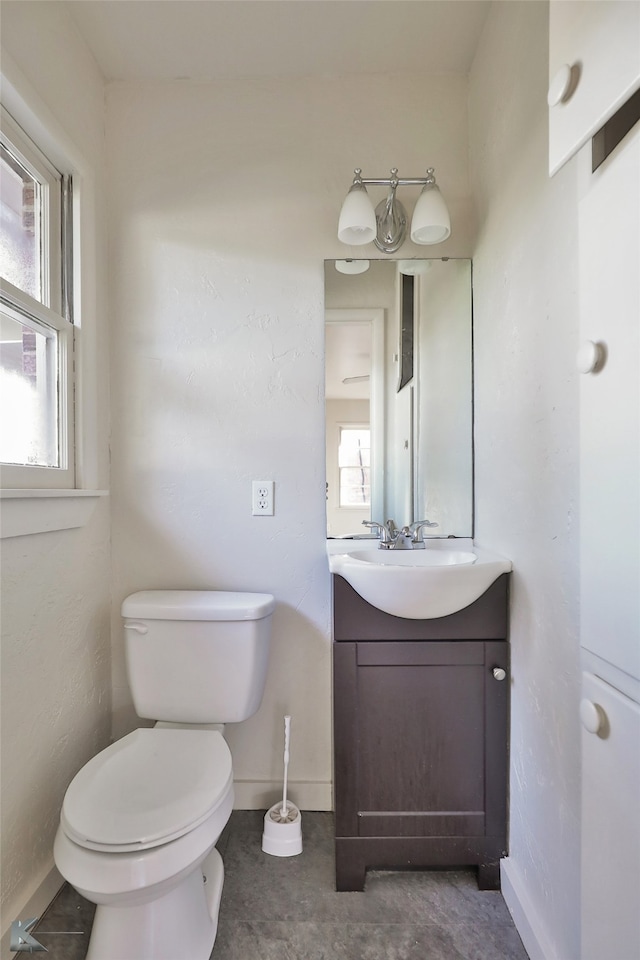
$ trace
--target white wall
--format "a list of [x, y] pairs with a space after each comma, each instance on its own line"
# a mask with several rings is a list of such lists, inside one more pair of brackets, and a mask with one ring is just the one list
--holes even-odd
[[[272, 801], [281, 773], [283, 713], [293, 714], [291, 780], [293, 800], [308, 809], [331, 805], [330, 584], [325, 549], [325, 512], [323, 260], [349, 254], [336, 238], [337, 216], [356, 165], [373, 175], [384, 175], [393, 164], [411, 176], [433, 163], [454, 215], [454, 238], [447, 252], [468, 255], [472, 230], [467, 172], [466, 82], [455, 78], [385, 78], [327, 78], [219, 83], [114, 84], [107, 91], [107, 139], [110, 147], [111, 251], [115, 302], [113, 352], [113, 613], [115, 734], [119, 735], [135, 723], [124, 672], [119, 606], [126, 594], [142, 588], [175, 587], [265, 590], [277, 596], [273, 645], [265, 701], [257, 716], [229, 732], [239, 806], [265, 806]], [[275, 479], [275, 517], [250, 517], [251, 479]], [[408, 243], [406, 256], [421, 252]]]
[[477, 538], [513, 559], [511, 627], [512, 689], [510, 812], [510, 854], [505, 875], [511, 904], [522, 906], [527, 916], [521, 930], [532, 958], [575, 960], [579, 957], [579, 885], [578, 562], [577, 513], [578, 375], [574, 366], [577, 343], [577, 170], [573, 160], [551, 181], [547, 174], [547, 4], [534, 2], [493, 4], [470, 77], [470, 153], [479, 217], [479, 237], [474, 256], [476, 419], [475, 427]]
[[[109, 538], [108, 498], [102, 498], [85, 527], [2, 540], [2, 872], [3, 930], [16, 918], [25, 918], [24, 909], [34, 893], [27, 916], [39, 914], [55, 891], [60, 877], [53, 871], [52, 847], [65, 788], [79, 768], [108, 742], [110, 721]], [[85, 210], [98, 226], [98, 236], [84, 238], [82, 276], [77, 279], [82, 288], [82, 349], [101, 358], [87, 373], [90, 383], [86, 412], [92, 423], [92, 450], [87, 462], [93, 485], [108, 486], [107, 425], [108, 421], [105, 319], [103, 123], [104, 104], [102, 79], [70, 21], [57, 4], [8, 2], [2, 4], [3, 67], [22, 101], [25, 118], [36, 115], [83, 167]], [[93, 177], [97, 200], [89, 183]]]

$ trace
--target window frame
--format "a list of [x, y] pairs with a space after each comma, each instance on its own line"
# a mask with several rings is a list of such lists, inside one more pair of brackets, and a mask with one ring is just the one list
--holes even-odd
[[4, 489], [74, 489], [76, 480], [75, 445], [75, 409], [74, 360], [75, 334], [72, 318], [72, 299], [70, 295], [73, 285], [71, 252], [68, 248], [71, 241], [71, 220], [65, 207], [73, 202], [70, 173], [57, 169], [2, 104], [0, 134], [7, 147], [38, 181], [42, 190], [41, 255], [42, 301], [36, 299], [4, 279], [0, 277], [0, 298], [2, 309], [21, 322], [32, 320], [35, 325], [41, 324], [55, 332], [56, 346], [56, 377], [58, 466], [0, 463], [0, 486]]
[[[338, 423], [338, 444], [336, 452], [337, 459], [338, 481], [338, 495], [337, 510], [361, 510], [371, 512], [371, 480], [372, 474], [371, 455], [372, 451], [371, 448], [372, 436], [371, 423], [362, 421], [350, 422], [343, 421]], [[342, 492], [342, 470], [357, 468], [357, 465], [341, 466], [339, 460], [342, 435], [343, 431], [365, 431], [369, 433], [370, 444], [369, 447], [369, 464], [367, 468], [369, 472], [369, 499], [368, 503], [348, 504], [341, 502]]]

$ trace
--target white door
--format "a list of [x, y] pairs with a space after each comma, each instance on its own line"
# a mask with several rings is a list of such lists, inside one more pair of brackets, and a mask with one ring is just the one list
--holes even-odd
[[581, 646], [636, 679], [640, 680], [640, 221], [640, 127], [627, 137], [590, 180], [589, 190], [579, 204], [580, 272], [580, 342], [600, 344], [606, 355], [602, 369], [581, 376], [580, 511]]
[[583, 777], [582, 784], [582, 947], [581, 960], [639, 960], [640, 950], [640, 706], [594, 675], [583, 673], [583, 699], [581, 704]]
[[634, 0], [552, 0], [550, 5], [549, 88], [549, 160], [550, 174], [554, 174], [628, 99], [640, 85], [640, 3]]

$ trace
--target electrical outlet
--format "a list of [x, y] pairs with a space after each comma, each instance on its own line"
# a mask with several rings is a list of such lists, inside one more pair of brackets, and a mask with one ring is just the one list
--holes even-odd
[[252, 482], [252, 515], [257, 516], [272, 516], [274, 513], [274, 481], [259, 480]]

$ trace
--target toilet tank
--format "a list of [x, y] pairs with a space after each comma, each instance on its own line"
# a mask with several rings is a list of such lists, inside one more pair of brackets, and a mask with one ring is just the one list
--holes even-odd
[[230, 723], [245, 720], [258, 710], [263, 696], [270, 644], [272, 614], [275, 606], [274, 598], [270, 594], [213, 591], [153, 590], [135, 593], [124, 600], [121, 610], [124, 621], [125, 646], [128, 677], [136, 712], [141, 718], [188, 723]]

